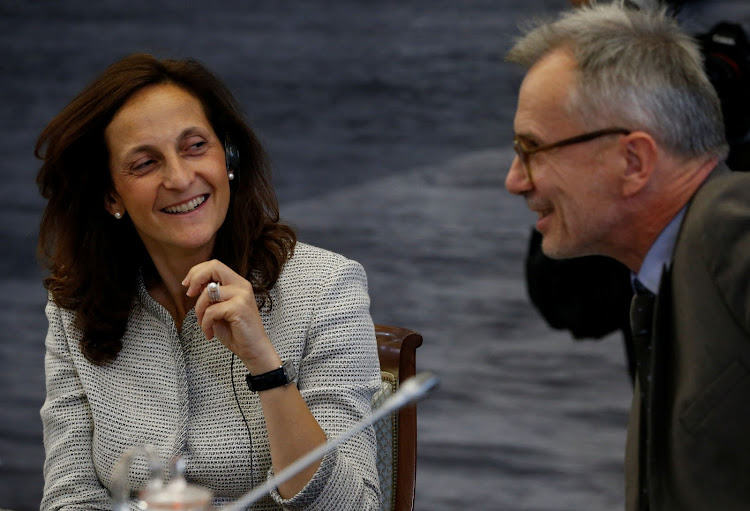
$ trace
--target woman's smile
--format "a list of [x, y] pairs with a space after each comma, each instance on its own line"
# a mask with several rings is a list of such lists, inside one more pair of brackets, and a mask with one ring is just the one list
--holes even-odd
[[194, 198], [182, 203], [166, 207], [161, 210], [166, 213], [173, 214], [184, 214], [189, 213], [196, 210], [203, 205], [203, 204], [208, 198], [210, 194], [205, 194]]

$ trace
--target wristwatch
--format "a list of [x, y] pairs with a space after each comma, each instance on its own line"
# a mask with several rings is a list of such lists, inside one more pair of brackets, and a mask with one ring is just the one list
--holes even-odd
[[279, 368], [273, 370], [256, 376], [249, 374], [245, 377], [248, 387], [251, 391], [256, 392], [267, 390], [282, 386], [286, 386], [297, 381], [297, 370], [291, 360], [285, 360]]

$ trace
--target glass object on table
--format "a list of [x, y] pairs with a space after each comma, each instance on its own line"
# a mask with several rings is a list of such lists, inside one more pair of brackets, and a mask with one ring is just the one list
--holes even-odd
[[139, 455], [143, 455], [147, 458], [150, 471], [150, 478], [146, 485], [138, 494], [140, 508], [146, 511], [170, 510], [177, 511], [212, 511], [213, 492], [201, 486], [188, 483], [184, 477], [185, 461], [181, 458], [174, 459], [171, 465], [172, 478], [168, 483], [164, 483], [164, 466], [152, 446], [137, 446], [125, 451], [113, 470], [115, 511], [129, 511], [128, 475], [133, 459]]

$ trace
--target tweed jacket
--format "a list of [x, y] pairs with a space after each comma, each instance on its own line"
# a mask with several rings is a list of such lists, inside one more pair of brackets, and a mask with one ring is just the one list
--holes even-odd
[[[723, 166], [715, 170], [694, 196], [683, 220], [674, 250], [671, 268], [664, 273], [657, 298], [652, 333], [651, 360], [653, 371], [646, 401], [649, 405], [643, 422], [640, 416], [640, 383], [636, 384], [626, 452], [626, 509], [658, 511], [750, 510], [750, 173], [730, 172]], [[645, 497], [638, 486], [638, 470], [646, 470], [649, 494]], [[638, 460], [639, 445], [647, 455]]]
[[[191, 309], [178, 333], [170, 314], [149, 295], [142, 281], [132, 307], [122, 350], [113, 363], [99, 367], [88, 362], [79, 350], [80, 330], [75, 326], [75, 314], [49, 302], [45, 310], [49, 321], [45, 358], [47, 397], [41, 410], [46, 454], [42, 511], [64, 509], [79, 510], [112, 509], [113, 469], [124, 451], [135, 445], [153, 444], [163, 461], [180, 454], [187, 462], [186, 478], [215, 492], [215, 507], [231, 502], [265, 481], [272, 468], [267, 434], [258, 395], [250, 392], [245, 383], [246, 368], [216, 339], [206, 340]], [[371, 400], [381, 381], [365, 272], [357, 262], [299, 242], [270, 294], [273, 307], [261, 310], [264, 327], [281, 358], [294, 361], [299, 370], [298, 388], [328, 438], [337, 437], [371, 411]], [[379, 492], [374, 431], [355, 436], [325, 458], [306, 488], [289, 500], [282, 500], [276, 491], [251, 508], [257, 510], [370, 510], [379, 507]], [[145, 460], [135, 458], [129, 481], [134, 492], [149, 478]]]

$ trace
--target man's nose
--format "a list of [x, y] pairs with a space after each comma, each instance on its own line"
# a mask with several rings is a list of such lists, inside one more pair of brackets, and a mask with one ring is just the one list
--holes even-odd
[[533, 188], [533, 184], [525, 167], [518, 156], [516, 155], [512, 162], [505, 179], [505, 186], [508, 191], [513, 194], [520, 195], [531, 190]]

